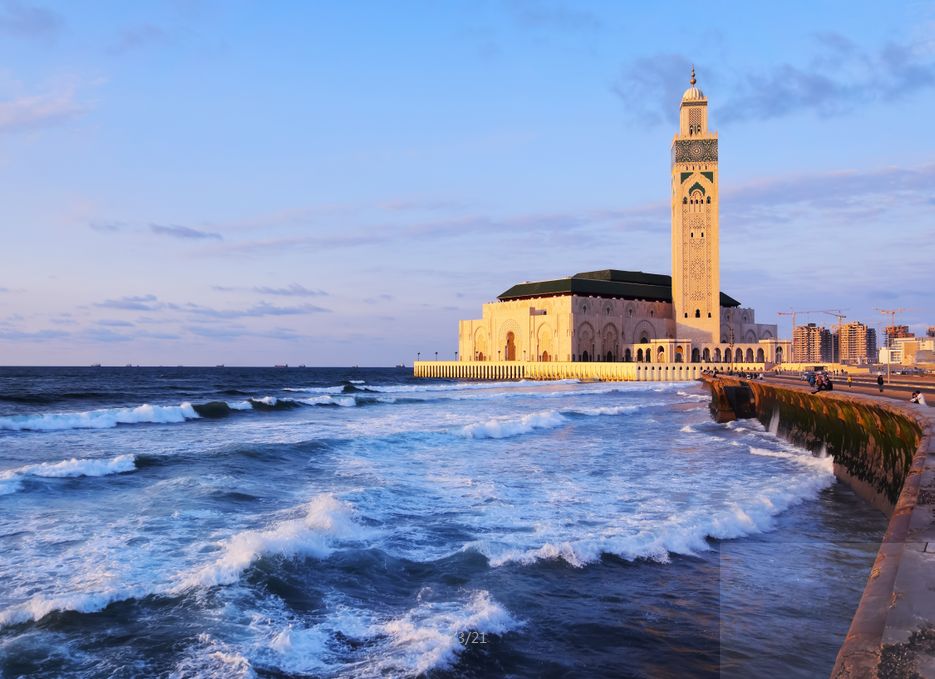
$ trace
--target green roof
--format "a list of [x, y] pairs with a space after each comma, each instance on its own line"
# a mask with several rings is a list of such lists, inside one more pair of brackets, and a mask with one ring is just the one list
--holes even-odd
[[[502, 301], [536, 297], [571, 295], [632, 299], [668, 302], [672, 302], [671, 283], [671, 276], [666, 275], [610, 269], [579, 273], [567, 278], [517, 284], [497, 297]], [[741, 303], [721, 291], [720, 296], [720, 305], [724, 307], [739, 307]]]

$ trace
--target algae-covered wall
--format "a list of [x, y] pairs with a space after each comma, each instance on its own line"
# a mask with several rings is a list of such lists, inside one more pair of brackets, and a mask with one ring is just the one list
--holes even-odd
[[[836, 474], [855, 485], [858, 492], [876, 494], [876, 498], [868, 498], [887, 513], [895, 506], [911, 463], [922, 438], [922, 427], [902, 411], [887, 405], [832, 392], [811, 393], [803, 389], [775, 386], [764, 382], [726, 377], [706, 380], [712, 391], [712, 414], [720, 421], [731, 417], [754, 416], [784, 439], [815, 452], [824, 450], [834, 457]], [[754, 413], [743, 405], [752, 401]]]

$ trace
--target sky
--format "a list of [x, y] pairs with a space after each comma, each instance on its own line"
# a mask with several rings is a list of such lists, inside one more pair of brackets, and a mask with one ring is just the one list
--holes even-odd
[[[892, 2], [686, 3], [496, 0], [301, 2], [167, 0], [163, 2], [0, 0], [0, 365], [175, 364], [196, 365], [410, 365], [416, 356], [454, 358], [458, 319], [480, 317], [481, 306], [515, 283], [607, 268], [670, 273], [670, 147], [691, 63], [710, 104], [709, 126], [719, 133], [722, 289], [790, 336], [790, 320], [778, 311], [833, 309], [878, 328], [887, 320], [877, 309], [904, 309], [896, 318], [918, 332], [935, 323], [935, 3]], [[832, 325], [834, 317], [814, 312], [797, 319]]]

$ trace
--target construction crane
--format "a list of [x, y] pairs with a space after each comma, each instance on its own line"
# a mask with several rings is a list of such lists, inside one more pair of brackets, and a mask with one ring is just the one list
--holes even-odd
[[[911, 311], [913, 310], [909, 308], [886, 309], [876, 308], [876, 310], [882, 314], [890, 317], [890, 327], [895, 327], [896, 323], [896, 314]], [[889, 345], [888, 341], [886, 345], [887, 349], [887, 377], [886, 381], [889, 385], [891, 376], [891, 354], [889, 351]]]

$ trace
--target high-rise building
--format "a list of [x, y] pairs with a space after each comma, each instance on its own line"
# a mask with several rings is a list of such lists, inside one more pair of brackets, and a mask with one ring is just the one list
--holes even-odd
[[793, 361], [799, 363], [811, 363], [828, 362], [833, 360], [834, 345], [832, 333], [825, 327], [818, 326], [814, 323], [795, 327], [793, 337]]
[[838, 343], [840, 362], [855, 365], [865, 364], [875, 360], [877, 352], [875, 330], [860, 322], [855, 321], [841, 325], [838, 335]]
[[915, 336], [910, 332], [908, 325], [892, 325], [886, 327], [884, 331], [887, 346], [893, 347], [893, 340], [900, 338], [910, 338]]

